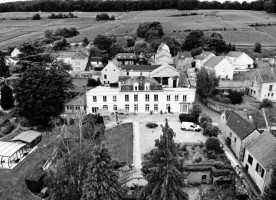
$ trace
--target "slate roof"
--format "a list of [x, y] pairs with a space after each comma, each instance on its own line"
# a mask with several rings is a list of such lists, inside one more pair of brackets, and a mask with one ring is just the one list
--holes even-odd
[[276, 126], [276, 108], [263, 108], [264, 110], [265, 115], [267, 120], [268, 126]]
[[201, 60], [202, 60], [211, 54], [213, 53], [211, 52], [206, 51], [204, 52], [203, 52], [199, 55], [195, 56], [196, 59]]
[[262, 82], [276, 82], [276, 68], [268, 67], [264, 67], [266, 68], [260, 68], [256, 69], [256, 73], [254, 74], [259, 73]]
[[219, 64], [224, 58], [223, 56], [213, 56], [215, 57], [211, 57], [208, 61], [204, 63], [204, 66], [209, 68], [213, 68]]
[[84, 106], [85, 104], [84, 100], [84, 96], [82, 95], [80, 96], [79, 96], [69, 101], [70, 102], [65, 103], [65, 106]]
[[233, 111], [231, 111], [230, 115], [226, 124], [242, 141], [244, 139], [255, 130], [255, 127], [248, 122], [243, 118], [235, 112]]
[[240, 57], [244, 52], [231, 51], [225, 56], [234, 57]]
[[150, 90], [162, 90], [162, 85], [159, 84], [154, 78], [142, 76], [131, 77], [129, 76], [120, 76], [118, 80], [121, 84], [121, 90], [126, 91], [133, 91], [133, 84], [135, 83], [139, 83], [139, 90], [144, 90], [145, 86], [145, 83], [150, 83]]
[[254, 111], [234, 111], [237, 113], [251, 124], [256, 128], [259, 129], [266, 129], [267, 127], [265, 119], [263, 112], [264, 111], [258, 110]]
[[90, 60], [91, 62], [96, 61], [102, 61], [103, 59], [103, 57], [91, 57]]
[[118, 60], [125, 60], [123, 59], [132, 60], [136, 60], [137, 58], [135, 54], [131, 53], [119, 53], [114, 57]]
[[276, 139], [272, 134], [268, 132], [265, 132], [259, 136], [246, 147], [246, 148], [252, 156], [256, 159], [257, 159], [258, 163], [267, 170], [268, 170], [273, 167], [276, 163]]
[[12, 139], [12, 141], [20, 141], [28, 143], [30, 143], [34, 140], [41, 135], [41, 133], [36, 131], [30, 130], [31, 131], [27, 131], [23, 132]]
[[157, 68], [161, 66], [162, 65], [122, 65], [120, 66], [121, 70], [130, 71], [152, 71]]
[[219, 86], [216, 88], [223, 89], [229, 89], [238, 88], [242, 88], [246, 87], [246, 84], [245, 86], [244, 81], [235, 81], [223, 80], [219, 80]]
[[179, 52], [177, 56], [177, 57], [179, 60], [182, 59], [188, 58], [192, 58], [191, 52], [187, 51], [183, 51], [185, 52]]
[[225, 112], [226, 121], [227, 121], [231, 113], [231, 112], [232, 111], [228, 110], [223, 111]]

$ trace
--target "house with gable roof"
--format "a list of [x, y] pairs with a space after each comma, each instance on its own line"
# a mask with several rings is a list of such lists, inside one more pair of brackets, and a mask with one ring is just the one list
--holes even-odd
[[200, 70], [204, 63], [208, 61], [210, 58], [215, 56], [216, 55], [211, 52], [205, 51], [200, 54], [196, 56], [195, 57], [195, 63], [196, 61], [195, 67], [199, 69]]
[[226, 110], [221, 115], [219, 119], [219, 127], [224, 138], [230, 138], [231, 140], [231, 147], [233, 151], [237, 158], [242, 162], [244, 158], [245, 148], [248, 144], [257, 138], [260, 134], [260, 133], [256, 128], [255, 126], [250, 123], [238, 114], [236, 112], [232, 111]]
[[207, 61], [203, 64], [203, 68], [204, 67], [208, 70], [214, 70], [215, 73], [217, 77], [219, 77], [222, 79], [228, 79], [232, 80], [233, 78], [234, 69], [232, 65], [222, 56], [213, 56]]
[[248, 81], [249, 87], [248, 94], [253, 97], [260, 101], [261, 101], [265, 98], [275, 102], [276, 100], [276, 68], [270, 67], [266, 67], [262, 68], [259, 68], [255, 69], [253, 73], [250, 76]]
[[136, 55], [132, 53], [118, 53], [115, 57], [115, 58], [120, 64], [121, 65], [135, 65], [138, 61], [138, 59]]
[[264, 133], [260, 135], [254, 140], [247, 145], [245, 149], [245, 154], [244, 159], [242, 164], [245, 169], [251, 177], [259, 189], [262, 195], [264, 194], [265, 188], [270, 186], [271, 180], [271, 176], [273, 172], [273, 167], [275, 167], [276, 165], [276, 138], [268, 132], [264, 132]]
[[194, 60], [191, 54], [191, 52], [187, 51], [183, 51], [185, 52], [178, 52], [178, 53], [175, 58], [175, 63], [176, 69], [181, 70], [188, 71], [186, 70], [192, 67], [192, 64]]
[[246, 53], [242, 52], [235, 51], [231, 51], [226, 55], [226, 59], [234, 66], [234, 71], [248, 71], [248, 69], [255, 67], [253, 66], [254, 60], [249, 56]]
[[174, 63], [174, 59], [173, 59], [171, 54], [170, 51], [169, 47], [164, 43], [163, 43], [158, 46], [157, 52], [154, 56], [154, 63], [152, 63], [156, 65], [161, 64], [166, 64], [173, 65]]
[[115, 59], [111, 60], [109, 60], [107, 65], [102, 69], [101, 74], [101, 79], [103, 84], [117, 83], [118, 81], [118, 79], [121, 73], [121, 70], [119, 66], [120, 66], [119, 62]]

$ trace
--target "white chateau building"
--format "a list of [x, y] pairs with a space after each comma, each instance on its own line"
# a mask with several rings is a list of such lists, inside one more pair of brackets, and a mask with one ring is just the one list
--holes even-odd
[[188, 113], [192, 106], [195, 99], [195, 89], [191, 88], [163, 88], [154, 78], [143, 76], [137, 76], [133, 77], [127, 76], [121, 76], [118, 81], [119, 85], [119, 88], [105, 87], [97, 87], [90, 90], [86, 92], [87, 102], [87, 113], [97, 113], [97, 109], [105, 109], [112, 112], [116, 111], [118, 109], [125, 109], [126, 112], [137, 113], [149, 112], [151, 111], [155, 113], [160, 112], [168, 112], [168, 111], [176, 113]]

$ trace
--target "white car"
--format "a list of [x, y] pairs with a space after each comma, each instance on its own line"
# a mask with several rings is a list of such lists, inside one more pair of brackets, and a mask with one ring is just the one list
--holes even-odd
[[186, 130], [196, 131], [200, 131], [201, 130], [200, 126], [197, 125], [193, 123], [189, 122], [182, 122], [181, 125], [181, 129], [185, 131]]

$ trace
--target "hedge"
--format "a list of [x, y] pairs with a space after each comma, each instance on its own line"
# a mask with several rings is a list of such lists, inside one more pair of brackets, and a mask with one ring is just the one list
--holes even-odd
[[193, 122], [193, 123], [197, 122], [197, 119], [193, 116], [195, 115], [190, 114], [186, 114], [182, 113], [180, 114], [179, 115], [179, 119], [181, 123], [184, 122]]

